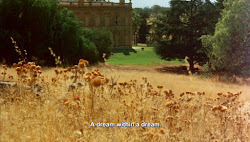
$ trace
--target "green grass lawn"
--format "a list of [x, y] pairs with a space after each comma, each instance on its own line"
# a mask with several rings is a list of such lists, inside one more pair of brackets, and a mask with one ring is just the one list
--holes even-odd
[[149, 67], [161, 65], [170, 64], [176, 64], [176, 65], [185, 63], [182, 61], [176, 60], [168, 61], [161, 59], [161, 57], [157, 55], [154, 51], [153, 47], [144, 47], [144, 51], [142, 51], [140, 47], [136, 47], [139, 49], [117, 49], [113, 51], [114, 54], [110, 56], [109, 60], [107, 62], [108, 64], [119, 65], [128, 65], [145, 66], [149, 66]]

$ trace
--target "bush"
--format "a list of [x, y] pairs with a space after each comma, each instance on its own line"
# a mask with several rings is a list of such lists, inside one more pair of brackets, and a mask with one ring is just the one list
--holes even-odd
[[66, 10], [68, 9], [63, 9], [57, 16], [57, 17], [54, 24], [54, 28], [57, 29], [53, 34], [54, 40], [53, 38], [54, 43], [53, 47], [61, 57], [61, 58], [65, 64], [72, 64], [78, 61], [79, 57], [80, 58], [88, 59], [90, 63], [95, 63], [98, 61], [96, 49], [95, 45], [93, 45], [90, 41], [89, 37], [84, 35], [85, 32], [82, 28], [82, 22], [79, 21], [73, 12]]
[[91, 37], [94, 39], [92, 39], [97, 49], [98, 53], [98, 60], [103, 62], [104, 60], [103, 54], [105, 54], [105, 59], [108, 59], [110, 56], [112, 51], [113, 43], [113, 38], [112, 33], [108, 30], [104, 28], [102, 29], [97, 29], [93, 30], [93, 35], [95, 36]]
[[83, 58], [89, 61], [89, 63], [93, 64], [98, 62], [98, 52], [93, 42], [92, 43], [89, 39], [85, 38], [83, 42], [82, 55]]

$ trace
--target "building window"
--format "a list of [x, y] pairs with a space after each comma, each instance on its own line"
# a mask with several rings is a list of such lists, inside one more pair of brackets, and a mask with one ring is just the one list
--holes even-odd
[[89, 26], [89, 14], [85, 14], [85, 18], [84, 23], [85, 26]]
[[100, 26], [100, 15], [98, 13], [96, 16], [96, 20], [95, 24], [96, 26]]
[[105, 25], [105, 26], [109, 26], [109, 14], [105, 14], [105, 20], [104, 18], [105, 22], [104, 21]]
[[117, 22], [119, 22], [118, 15], [116, 15], [115, 24], [116, 25], [120, 24]]

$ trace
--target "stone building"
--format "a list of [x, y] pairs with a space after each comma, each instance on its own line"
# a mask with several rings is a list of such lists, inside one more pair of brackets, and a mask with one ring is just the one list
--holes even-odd
[[119, 48], [131, 48], [132, 46], [132, 5], [131, 0], [130, 1], [129, 3], [125, 3], [125, 0], [120, 0], [120, 2], [119, 3], [109, 2], [109, 0], [58, 0], [59, 4], [68, 9], [73, 11], [77, 15], [79, 20], [83, 21], [84, 25], [84, 27], [89, 28], [102, 28], [104, 27], [108, 29], [112, 32], [114, 41], [114, 47]]

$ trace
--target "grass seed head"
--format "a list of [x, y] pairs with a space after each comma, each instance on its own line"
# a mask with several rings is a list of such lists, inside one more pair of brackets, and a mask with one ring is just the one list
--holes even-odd
[[164, 129], [160, 129], [159, 133], [163, 135], [165, 134], [165, 130]]
[[162, 89], [163, 87], [163, 85], [158, 85], [157, 87], [158, 89]]
[[91, 81], [93, 85], [93, 86], [98, 87], [102, 84], [102, 79], [101, 81], [100, 77], [96, 77], [91, 80]]
[[80, 101], [80, 96], [76, 96], [72, 99], [75, 101]]
[[79, 62], [78, 66], [80, 67], [78, 68], [84, 68], [85, 67], [85, 63], [83, 62]]
[[174, 104], [175, 103], [171, 100], [170, 100], [166, 102], [165, 105], [166, 106], [168, 107], [169, 106]]
[[42, 67], [38, 65], [37, 67], [36, 65], [36, 70], [41, 70]]

